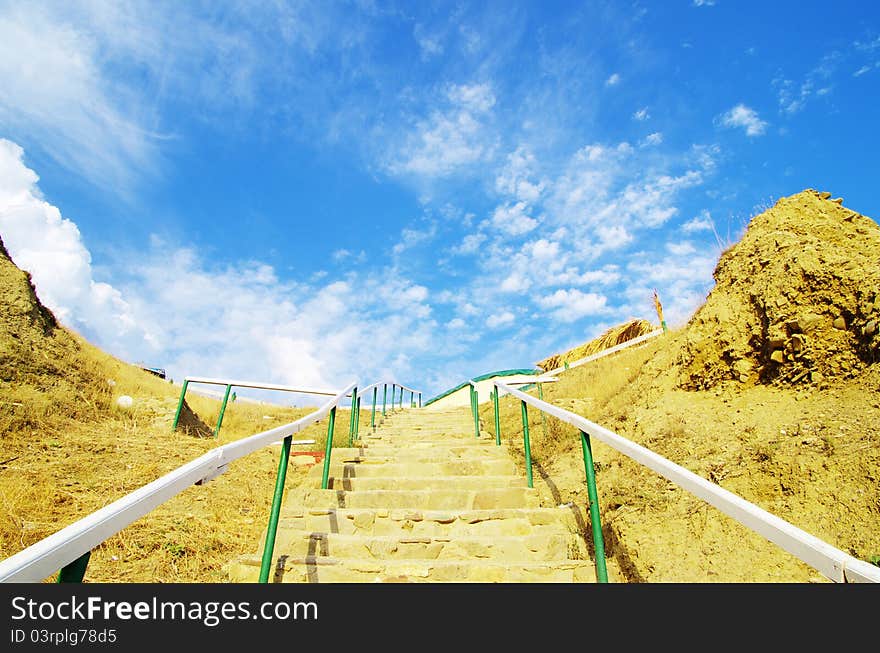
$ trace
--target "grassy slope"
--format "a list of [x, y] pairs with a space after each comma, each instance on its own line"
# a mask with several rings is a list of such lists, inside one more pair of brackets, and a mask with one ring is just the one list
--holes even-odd
[[[198, 436], [198, 429], [170, 431], [180, 387], [102, 352], [57, 323], [53, 315], [38, 303], [28, 277], [8, 259], [0, 241], [0, 494], [0, 559], [5, 558], [217, 446], [300, 418], [309, 410], [237, 401], [227, 407], [220, 439]], [[205, 486], [190, 488], [93, 550], [86, 580], [138, 582], [225, 582], [224, 566], [233, 556], [254, 551], [263, 536], [277, 468], [278, 447], [269, 447], [231, 465], [228, 472]], [[216, 423], [220, 401], [188, 393], [187, 403], [198, 419], [212, 427]], [[326, 420], [296, 436], [318, 440], [309, 449], [321, 449], [326, 439]], [[349, 411], [341, 411], [335, 428], [337, 445], [347, 439]], [[115, 399], [124, 394], [135, 399], [132, 408], [119, 408]], [[288, 480], [293, 485], [304, 473], [303, 469], [291, 464]]]

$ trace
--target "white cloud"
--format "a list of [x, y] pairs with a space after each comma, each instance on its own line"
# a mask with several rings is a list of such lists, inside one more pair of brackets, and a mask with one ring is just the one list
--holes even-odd
[[518, 271], [516, 271], [509, 274], [504, 280], [500, 286], [500, 290], [503, 292], [519, 293], [528, 290], [531, 285], [530, 279], [524, 274]]
[[542, 297], [537, 300], [538, 305], [551, 311], [552, 317], [562, 322], [572, 322], [587, 316], [600, 314], [606, 311], [607, 298], [603, 295], [595, 293], [585, 293], [577, 289], [560, 289], [550, 295]]
[[693, 0], [693, 6], [701, 7], [704, 6], [714, 6], [717, 0]]
[[465, 328], [466, 324], [464, 320], [460, 318], [454, 318], [447, 323], [447, 328], [456, 330]]
[[682, 230], [686, 233], [692, 233], [702, 231], [706, 231], [714, 229], [714, 224], [709, 211], [704, 209], [701, 213], [682, 225]]
[[83, 242], [78, 228], [73, 222], [63, 217], [58, 209], [44, 200], [37, 185], [38, 175], [24, 164], [22, 147], [0, 138], [0, 234], [14, 262], [21, 268], [31, 273], [39, 299], [54, 312], [60, 321], [88, 336], [100, 332], [113, 341], [134, 338], [150, 346], [155, 345], [155, 335], [137, 326], [130, 305], [115, 287], [94, 279], [90, 254]]
[[758, 136], [763, 134], [768, 126], [767, 122], [760, 119], [756, 111], [743, 104], [739, 104], [720, 116], [721, 124], [728, 127], [739, 128], [743, 128], [748, 136]]
[[663, 141], [663, 134], [659, 132], [655, 132], [650, 134], [646, 137], [643, 144], [649, 146], [654, 145], [660, 145]]
[[858, 77], [872, 70], [873, 66], [864, 65], [852, 74], [854, 77]]
[[387, 166], [390, 172], [397, 174], [415, 174], [429, 177], [446, 176], [466, 167], [487, 159], [492, 156], [495, 146], [493, 137], [487, 132], [487, 122], [491, 117], [490, 112], [495, 103], [495, 97], [488, 83], [468, 85], [454, 85], [446, 88], [446, 100], [450, 105], [447, 111], [433, 111], [427, 119], [419, 120], [414, 131], [408, 134], [393, 161]]
[[608, 86], [614, 86], [620, 83], [621, 78], [618, 73], [614, 73], [606, 80], [605, 85]]
[[499, 314], [493, 314], [488, 317], [485, 324], [491, 329], [493, 329], [508, 325], [515, 321], [515, 315], [509, 311], [505, 311]]
[[451, 250], [453, 254], [466, 255], [474, 254], [479, 251], [481, 246], [485, 241], [487, 237], [484, 233], [473, 233], [465, 236], [457, 247], [453, 247]]
[[647, 120], [650, 116], [649, 116], [647, 107], [638, 110], [633, 114], [633, 118], [638, 121], [643, 121]]
[[492, 218], [492, 224], [496, 227], [513, 236], [517, 236], [530, 232], [538, 225], [538, 221], [526, 214], [527, 206], [525, 202], [518, 202], [513, 205], [505, 205], [497, 207], [493, 213]]
[[521, 146], [508, 156], [507, 163], [496, 178], [495, 187], [498, 192], [511, 195], [518, 200], [531, 203], [538, 200], [545, 186], [545, 181], [532, 181], [533, 171], [536, 166], [535, 156], [525, 148]]
[[[21, 147], [0, 138], [0, 233], [15, 263], [30, 272], [40, 299], [68, 326], [73, 327], [101, 348], [128, 361], [142, 361], [164, 367], [174, 379], [189, 374], [338, 388], [352, 380], [371, 381], [383, 377], [404, 380], [418, 373], [412, 362], [416, 354], [438, 350], [454, 354], [461, 351], [460, 339], [438, 335], [428, 287], [405, 279], [396, 268], [325, 281], [322, 285], [280, 281], [273, 267], [257, 260], [219, 265], [190, 248], [183, 248], [155, 237], [136, 255], [121, 251], [107, 268], [116, 270], [119, 279], [112, 284], [95, 280], [89, 252], [76, 225], [41, 197], [36, 173], [25, 166]], [[361, 356], [368, 341], [370, 357]], [[461, 313], [478, 310], [467, 304]]]

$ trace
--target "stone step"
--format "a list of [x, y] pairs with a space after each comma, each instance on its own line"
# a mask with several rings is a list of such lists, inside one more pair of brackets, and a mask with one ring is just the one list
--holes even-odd
[[355, 463], [364, 461], [371, 462], [446, 462], [479, 460], [486, 461], [509, 461], [509, 456], [505, 450], [499, 447], [449, 446], [439, 447], [414, 447], [410, 448], [400, 447], [396, 448], [388, 447], [334, 448], [331, 452], [331, 461], [344, 463], [349, 462]]
[[489, 559], [499, 561], [506, 561], [518, 564], [525, 561], [546, 561], [566, 559], [579, 553], [573, 536], [558, 532], [549, 534], [517, 536], [458, 536], [454, 538], [439, 536], [423, 536], [401, 533], [394, 535], [348, 535], [280, 529], [276, 537], [274, 552], [276, 559], [283, 555], [292, 558], [314, 557], [357, 558], [368, 560], [418, 559], [423, 560], [450, 560]]
[[559, 533], [581, 533], [590, 529], [584, 510], [573, 508], [516, 508], [476, 510], [430, 510], [326, 508], [287, 507], [283, 507], [279, 528], [331, 533], [373, 535], [395, 535], [403, 532], [415, 536], [463, 536], [517, 536]]
[[[341, 477], [328, 477], [328, 489], [352, 491], [375, 490], [437, 490], [444, 489], [479, 490], [497, 488], [526, 487], [526, 481], [523, 477], [516, 475], [502, 475], [498, 476], [451, 476], [405, 477], [367, 477], [363, 478]], [[312, 487], [320, 487], [320, 478], [314, 477]]]
[[[446, 462], [397, 462], [391, 463], [365, 460], [357, 463], [344, 463], [331, 457], [331, 463], [329, 467], [329, 474], [339, 478], [350, 477], [354, 478], [367, 477], [392, 477], [401, 478], [409, 476], [419, 477], [432, 476], [460, 476], [464, 475], [487, 476], [510, 475], [518, 472], [512, 460], [462, 460]], [[323, 471], [323, 465], [319, 464], [310, 468], [309, 475], [321, 478]]]
[[451, 509], [470, 510], [501, 508], [539, 507], [540, 500], [536, 490], [528, 487], [517, 488], [493, 488], [478, 490], [461, 490], [451, 489], [429, 490], [376, 490], [354, 491], [309, 488], [298, 490], [302, 494], [301, 499], [291, 497], [291, 502], [298, 503], [306, 507], [346, 508], [395, 508], [433, 510]]
[[[423, 582], [479, 583], [596, 583], [595, 565], [592, 561], [572, 559], [510, 563], [487, 560], [367, 560], [313, 556], [300, 558], [276, 556], [277, 564], [270, 574], [269, 582], [301, 583]], [[232, 582], [255, 582], [259, 579], [260, 555], [238, 557], [229, 567], [229, 577]]]

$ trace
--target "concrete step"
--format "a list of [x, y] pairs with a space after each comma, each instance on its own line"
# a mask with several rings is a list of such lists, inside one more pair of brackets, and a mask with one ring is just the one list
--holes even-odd
[[[511, 563], [488, 560], [401, 560], [397, 559], [371, 560], [311, 556], [302, 558], [288, 557], [276, 558], [278, 563], [270, 574], [270, 582], [301, 583], [423, 582], [538, 583], [596, 583], [595, 565], [592, 561], [567, 559], [560, 560]], [[258, 555], [237, 558], [228, 568], [231, 582], [254, 582], [258, 580], [261, 560]]]
[[[385, 462], [364, 460], [359, 462], [345, 463], [331, 457], [331, 463], [329, 467], [329, 474], [335, 477], [392, 477], [401, 478], [409, 476], [419, 477], [432, 476], [460, 476], [464, 475], [487, 476], [510, 475], [518, 472], [512, 460], [462, 460], [447, 462], [438, 461], [432, 462]], [[319, 464], [310, 468], [309, 475], [321, 478], [323, 471], [323, 466]]]
[[386, 447], [334, 448], [331, 452], [331, 461], [340, 462], [350, 462], [354, 463], [363, 461], [382, 462], [443, 462], [480, 460], [487, 461], [506, 461], [510, 459], [506, 451], [500, 447], [462, 446], [439, 446], [435, 447]]
[[304, 489], [300, 488], [298, 494], [303, 495], [294, 501], [306, 507], [343, 508], [371, 508], [439, 510], [448, 509], [471, 510], [503, 508], [539, 507], [540, 501], [537, 490], [526, 487], [516, 488], [493, 488], [478, 490], [461, 490], [451, 489], [429, 490], [375, 490], [353, 491], [308, 488]]
[[589, 523], [583, 510], [575, 508], [516, 508], [473, 510], [431, 510], [327, 508], [305, 508], [301, 506], [285, 506], [282, 510], [279, 528], [313, 532], [373, 535], [392, 535], [404, 533], [416, 536], [444, 537], [548, 535], [554, 533], [582, 533], [589, 529]]
[[[439, 490], [443, 489], [478, 490], [497, 488], [526, 487], [526, 481], [523, 477], [515, 475], [502, 475], [498, 476], [451, 476], [405, 477], [367, 477], [363, 478], [341, 477], [328, 477], [328, 489], [352, 491], [377, 490]], [[315, 477], [313, 487], [320, 487], [320, 478]]]
[[292, 558], [315, 557], [356, 558], [371, 560], [419, 559], [424, 560], [457, 560], [486, 559], [519, 563], [526, 561], [546, 561], [566, 559], [579, 553], [573, 535], [559, 533], [519, 536], [458, 536], [454, 538], [439, 536], [421, 536], [402, 533], [394, 535], [345, 535], [320, 532], [305, 532], [296, 530], [278, 529], [274, 551], [276, 559], [282, 555]]

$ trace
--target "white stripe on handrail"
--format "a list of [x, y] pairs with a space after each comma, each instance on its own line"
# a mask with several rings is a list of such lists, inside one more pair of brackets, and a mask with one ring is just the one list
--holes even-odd
[[193, 383], [202, 383], [206, 384], [252, 388], [285, 391], [290, 392], [328, 396], [335, 396], [338, 392], [335, 390], [299, 386], [292, 386], [249, 381], [229, 380], [199, 377], [191, 377], [187, 376], [183, 380]]
[[656, 453], [580, 416], [540, 400], [510, 387], [496, 380], [495, 385], [504, 389], [514, 396], [598, 439], [631, 458], [667, 478], [792, 554], [835, 582], [880, 582], [880, 568], [858, 559], [838, 549], [721, 487], [674, 463]]
[[660, 335], [664, 333], [663, 329], [658, 329], [624, 342], [581, 359], [568, 363], [568, 367], [564, 366], [550, 370], [544, 373], [550, 374], [562, 371], [579, 366], [606, 356], [626, 348], [643, 342], [649, 339]]
[[294, 422], [218, 447], [76, 522], [0, 562], [0, 582], [40, 582], [75, 560], [130, 524], [192, 485], [212, 479], [225, 470], [229, 463], [301, 430], [325, 417], [357, 384], [352, 383], [316, 411]]

